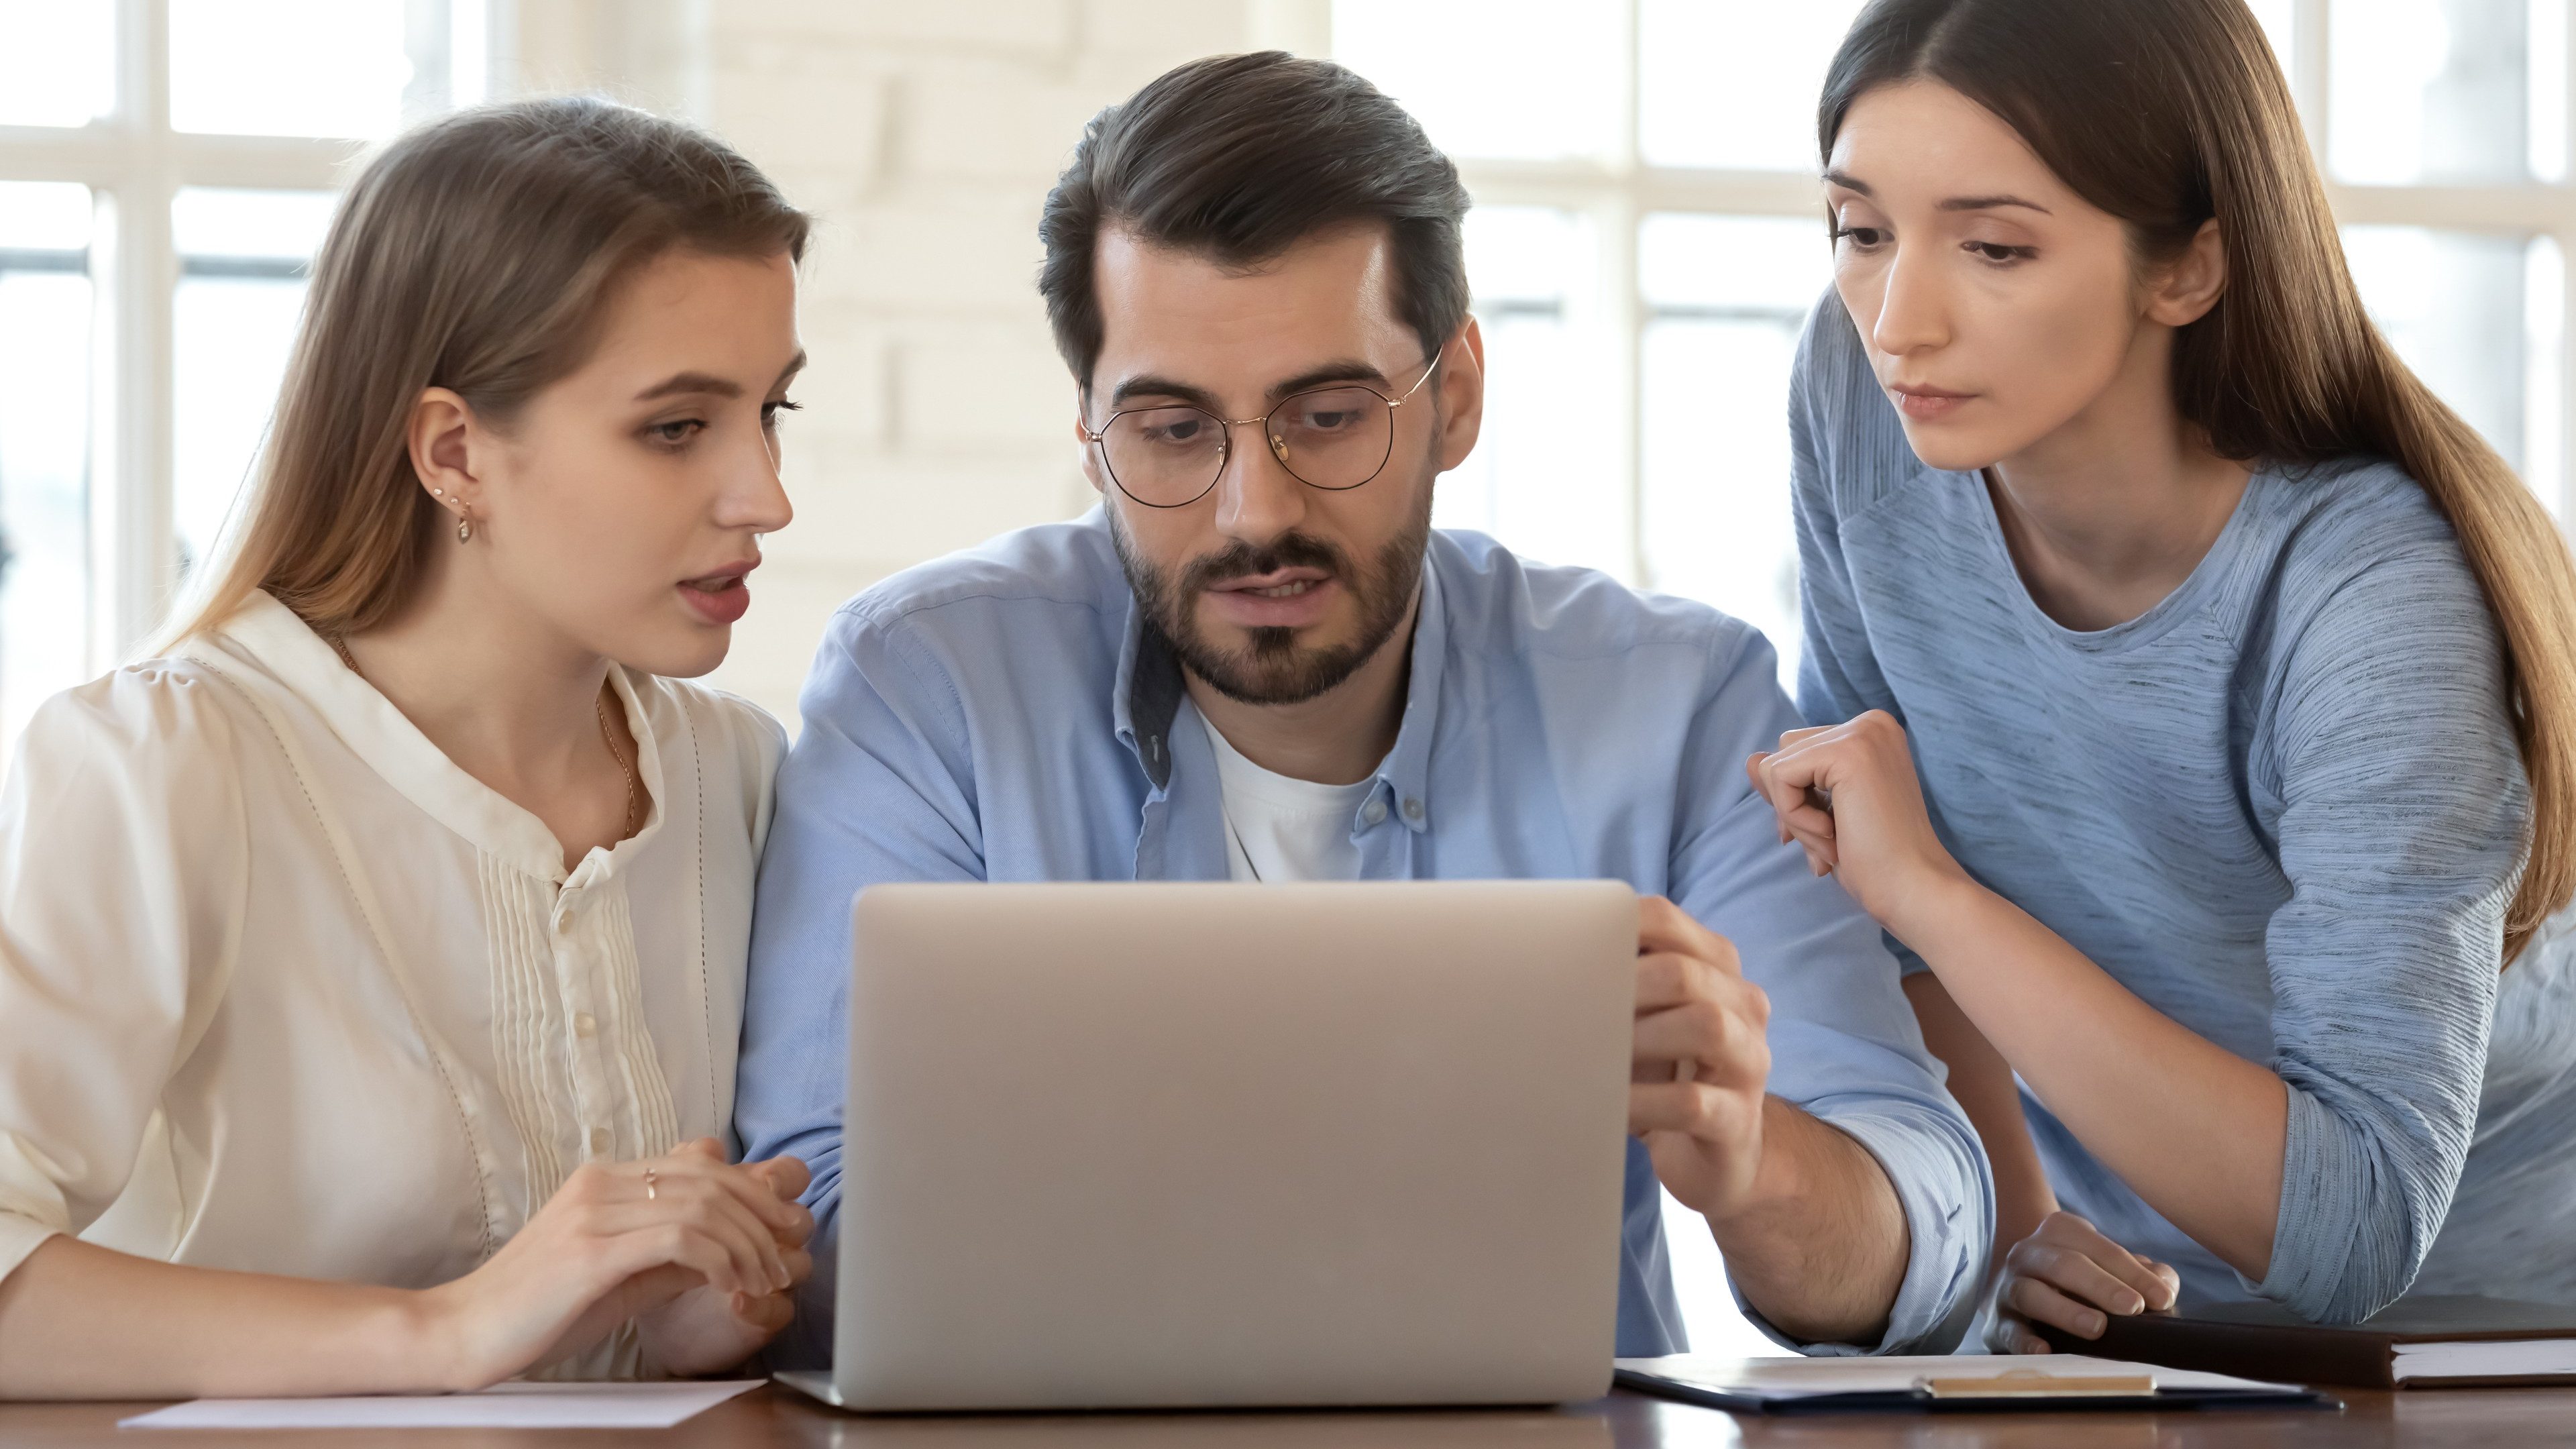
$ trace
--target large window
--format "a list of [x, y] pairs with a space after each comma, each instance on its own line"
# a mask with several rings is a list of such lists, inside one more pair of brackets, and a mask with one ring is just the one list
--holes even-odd
[[303, 297], [304, 277], [347, 162], [366, 143], [483, 92], [486, 0], [0, 0], [0, 750], [11, 750], [28, 715], [45, 696], [98, 674], [148, 633], [217, 536], [261, 442]]
[[[1334, 0], [1334, 53], [1406, 103], [1459, 163], [1475, 199], [1467, 248], [1492, 373], [1485, 441], [1467, 467], [1443, 482], [1436, 522], [1488, 530], [1530, 557], [1600, 567], [1636, 585], [1702, 598], [1761, 627], [1793, 676], [1799, 640], [1787, 476], [1786, 385], [1793, 342], [1828, 279], [1813, 118], [1823, 73], [1860, 0], [1591, 0]], [[2566, 244], [2576, 236], [2576, 190], [2568, 185], [2569, 0], [2254, 0], [2321, 152], [2353, 269], [2372, 312], [2410, 363], [2517, 467], [2554, 510], [2569, 496]], [[1675, 1258], [1701, 1347], [1746, 1344], [1701, 1229], [1676, 1222]]]

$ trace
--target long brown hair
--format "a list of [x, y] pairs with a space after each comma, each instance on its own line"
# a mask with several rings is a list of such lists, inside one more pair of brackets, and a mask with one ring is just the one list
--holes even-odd
[[373, 160], [341, 202], [318, 257], [272, 426], [248, 491], [201, 590], [160, 638], [165, 644], [222, 626], [256, 590], [265, 590], [321, 631], [364, 632], [410, 602], [445, 516], [417, 481], [406, 438], [414, 404], [429, 386], [453, 389], [487, 422], [505, 426], [535, 392], [580, 366], [595, 341], [612, 290], [636, 268], [675, 247], [722, 256], [802, 256], [810, 224], [760, 171], [722, 142], [689, 126], [595, 98], [553, 98], [465, 111], [405, 133]]
[[1949, 86], [2005, 120], [2078, 195], [2127, 223], [2142, 259], [2172, 257], [2213, 217], [2220, 223], [2228, 283], [2214, 309], [2178, 334], [2172, 380], [2180, 412], [2222, 456], [2298, 466], [2364, 454], [2403, 467], [2447, 517], [2500, 627], [2514, 729], [2532, 795], [2527, 863], [2505, 921], [2505, 960], [2513, 960], [2539, 924], [2576, 894], [2576, 567], [2549, 516], [2494, 449], [2408, 370], [2365, 313], [2284, 77], [2259, 23], [2241, 0], [1878, 0], [1859, 17], [1831, 66], [1819, 108], [1820, 150], [1828, 156], [1849, 108], [1872, 87], [1921, 77]]

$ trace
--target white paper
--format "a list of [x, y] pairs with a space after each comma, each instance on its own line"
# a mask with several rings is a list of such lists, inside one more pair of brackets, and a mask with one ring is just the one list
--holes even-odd
[[122, 1420], [119, 1428], [303, 1429], [446, 1428], [668, 1428], [762, 1384], [763, 1380], [710, 1382], [593, 1383], [509, 1382], [473, 1394], [269, 1399], [201, 1399]]
[[1752, 1357], [1738, 1358], [1692, 1355], [1616, 1359], [1617, 1366], [1716, 1392], [1773, 1398], [1793, 1398], [1831, 1394], [1910, 1391], [1924, 1378], [1971, 1379], [2034, 1373], [2060, 1377], [2151, 1376], [2158, 1390], [2252, 1389], [2297, 1391], [2298, 1387], [2086, 1356], [2054, 1353], [2025, 1356]]

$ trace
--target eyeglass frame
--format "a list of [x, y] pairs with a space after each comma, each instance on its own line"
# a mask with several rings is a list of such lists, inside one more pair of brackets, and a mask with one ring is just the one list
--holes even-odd
[[[1165, 403], [1114, 410], [1095, 431], [1085, 423], [1080, 426], [1086, 441], [1099, 448], [1102, 468], [1122, 494], [1140, 506], [1159, 509], [1177, 509], [1196, 505], [1216, 489], [1232, 456], [1231, 441], [1233, 427], [1258, 423], [1272, 440], [1271, 454], [1290, 475], [1305, 486], [1333, 492], [1353, 491], [1380, 476], [1393, 453], [1395, 413], [1425, 385], [1445, 357], [1445, 350], [1436, 352], [1420, 376], [1402, 395], [1391, 397], [1360, 380], [1327, 383], [1303, 389], [1283, 397], [1261, 416], [1227, 421], [1208, 409], [1185, 403]], [[1335, 486], [1312, 483], [1277, 455], [1282, 443], [1268, 430], [1271, 418], [1302, 396], [1353, 387], [1379, 397], [1391, 410], [1387, 455], [1368, 476], [1352, 484]], [[1200, 493], [1178, 503], [1155, 503], [1138, 497], [1119, 479], [1106, 451], [1105, 436], [1121, 416], [1176, 409], [1196, 411], [1218, 423], [1222, 436], [1217, 467]]]

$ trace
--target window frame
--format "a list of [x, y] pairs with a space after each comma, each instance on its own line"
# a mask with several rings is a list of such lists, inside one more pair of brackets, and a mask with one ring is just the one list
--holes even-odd
[[[1646, 335], [1659, 313], [1647, 304], [1640, 286], [1640, 240], [1646, 217], [1660, 213], [1815, 219], [1821, 236], [1824, 197], [1817, 177], [1805, 173], [1656, 166], [1645, 162], [1640, 145], [1640, 0], [1605, 0], [1585, 22], [1615, 26], [1623, 71], [1612, 91], [1620, 116], [1609, 155], [1596, 159], [1526, 161], [1458, 156], [1455, 161], [1476, 204], [1550, 207], [1586, 215], [1599, 239], [1594, 286], [1613, 347], [1612, 396], [1625, 421], [1603, 466], [1625, 485], [1618, 490], [1628, 548], [1627, 582], [1655, 588], [1645, 537], [1642, 386]], [[2566, 526], [2576, 522], [2576, 198], [2576, 164], [2568, 180], [2474, 185], [2352, 185], [2334, 180], [2322, 152], [2331, 112], [2328, 63], [2332, 0], [2295, 0], [2291, 54], [2282, 59], [2338, 225], [2414, 226], [2530, 238], [2555, 237], [2572, 276], [2562, 289], [2558, 477], [2529, 481]], [[2576, 91], [2576, 16], [2571, 16], [2564, 64]], [[2568, 106], [2568, 155], [2576, 158], [2576, 105]]]
[[[110, 112], [81, 127], [0, 126], [0, 181], [72, 182], [92, 189], [94, 224], [85, 264], [93, 289], [87, 468], [89, 511], [87, 667], [94, 671], [113, 665], [157, 629], [181, 582], [174, 519], [174, 305], [183, 267], [172, 233], [172, 202], [183, 187], [335, 192], [345, 185], [350, 163], [375, 143], [361, 139], [226, 135], [179, 132], [170, 125], [170, 0], [113, 0], [115, 92]], [[488, 0], [405, 0], [406, 48], [414, 70], [400, 107], [405, 125], [448, 108], [457, 7]]]

